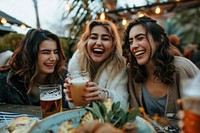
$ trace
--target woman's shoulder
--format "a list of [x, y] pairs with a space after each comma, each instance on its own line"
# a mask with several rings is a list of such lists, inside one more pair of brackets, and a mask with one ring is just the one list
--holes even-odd
[[192, 67], [190, 66], [195, 67], [195, 64], [190, 60], [184, 57], [179, 56], [175, 56], [174, 59], [174, 65], [177, 67]]
[[183, 75], [184, 73], [188, 75], [189, 77], [189, 75], [192, 76], [197, 75], [195, 74], [199, 73], [199, 69], [197, 67], [193, 62], [188, 59], [184, 57], [175, 56], [174, 60], [174, 64], [176, 69], [177, 70]]
[[6, 79], [8, 75], [8, 71], [4, 72], [0, 72], [0, 81], [3, 80], [5, 80]]

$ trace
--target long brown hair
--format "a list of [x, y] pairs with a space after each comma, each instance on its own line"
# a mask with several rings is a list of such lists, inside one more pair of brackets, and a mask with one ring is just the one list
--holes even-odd
[[9, 64], [14, 73], [14, 75], [17, 75], [26, 85], [27, 83], [28, 92], [32, 89], [33, 85], [36, 81], [36, 77], [38, 73], [38, 62], [38, 56], [39, 46], [43, 40], [53, 40], [56, 42], [59, 56], [59, 59], [57, 64], [55, 67], [55, 71], [51, 74], [49, 74], [46, 80], [49, 83], [53, 83], [58, 82], [59, 78], [60, 79], [63, 72], [66, 71], [65, 65], [66, 59], [58, 36], [54, 34], [49, 31], [40, 29], [33, 29], [29, 30], [25, 37], [14, 52], [10, 60]]
[[151, 19], [150, 17], [145, 16], [135, 20], [129, 24], [125, 32], [124, 42], [123, 47], [123, 54], [127, 59], [127, 63], [131, 68], [133, 75], [134, 80], [137, 82], [141, 83], [147, 80], [148, 75], [144, 67], [144, 65], [140, 65], [138, 64], [136, 59], [130, 50], [129, 39], [129, 33], [132, 27], [136, 25], [140, 25], [143, 26], [146, 31], [146, 36], [148, 40], [149, 40], [148, 36], [151, 35], [154, 41], [159, 43], [159, 44], [155, 53], [153, 57], [152, 57], [154, 64], [156, 67], [155, 72], [154, 70], [154, 75], [162, 81], [160, 82], [162, 82], [166, 84], [170, 84], [174, 82], [173, 76], [175, 72], [175, 67], [172, 62], [173, 62], [174, 58], [175, 55], [179, 56], [183, 56], [182, 55], [178, 50], [178, 49], [171, 44], [167, 35], [164, 29], [158, 24], [157, 24], [156, 20]]

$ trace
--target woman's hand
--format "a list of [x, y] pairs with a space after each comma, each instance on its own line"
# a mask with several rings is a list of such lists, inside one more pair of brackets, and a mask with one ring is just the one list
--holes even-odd
[[[84, 91], [88, 92], [88, 94], [83, 95], [83, 97], [82, 98], [87, 101], [88, 101], [88, 102], [97, 100], [101, 101], [105, 100], [106, 96], [106, 92], [105, 91], [100, 89], [95, 82], [87, 82], [86, 85], [86, 87]], [[65, 82], [63, 86], [67, 89], [64, 89], [64, 93], [66, 94], [66, 100], [69, 102], [73, 103], [73, 99], [71, 97], [71, 93], [70, 89], [71, 83], [69, 83], [67, 78], [65, 78]]]
[[71, 98], [70, 85], [72, 84], [69, 83], [67, 78], [65, 78], [65, 82], [63, 86], [67, 89], [65, 89], [63, 90], [66, 95], [66, 100], [69, 102], [73, 103], [73, 99]]
[[90, 93], [84, 95], [86, 101], [96, 101], [94, 100], [104, 101], [106, 97], [106, 92], [98, 87], [96, 83], [94, 82], [87, 82], [86, 85], [86, 90], [84, 90]]

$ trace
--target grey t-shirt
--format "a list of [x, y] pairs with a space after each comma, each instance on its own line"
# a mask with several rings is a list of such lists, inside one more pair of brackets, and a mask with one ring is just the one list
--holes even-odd
[[159, 98], [153, 98], [148, 91], [144, 83], [142, 85], [142, 90], [143, 100], [145, 107], [147, 113], [151, 116], [155, 115], [153, 114], [158, 114], [160, 116], [164, 116], [165, 109], [167, 97], [167, 95], [164, 96]]

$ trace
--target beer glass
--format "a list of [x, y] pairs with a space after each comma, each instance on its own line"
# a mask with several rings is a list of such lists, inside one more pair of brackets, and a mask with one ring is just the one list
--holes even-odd
[[42, 118], [45, 118], [53, 114], [60, 112], [62, 112], [62, 88], [60, 84], [50, 84], [48, 85], [43, 85], [39, 86], [40, 92], [40, 100], [41, 110]]
[[181, 90], [183, 96], [182, 98], [184, 114], [185, 114], [183, 119], [184, 125], [183, 129], [184, 133], [199, 133], [200, 129], [200, 82], [194, 82], [194, 81], [190, 79], [191, 80], [185, 80], [182, 84], [183, 86]]
[[86, 85], [86, 84], [89, 80], [89, 76], [88, 72], [81, 72], [75, 71], [75, 72], [67, 74], [67, 78], [69, 83], [71, 83], [70, 87], [71, 97], [73, 100], [73, 104], [74, 104], [76, 108], [82, 107], [87, 105], [88, 103], [89, 102], [85, 101], [83, 95], [87, 94], [88, 92], [85, 91]]

